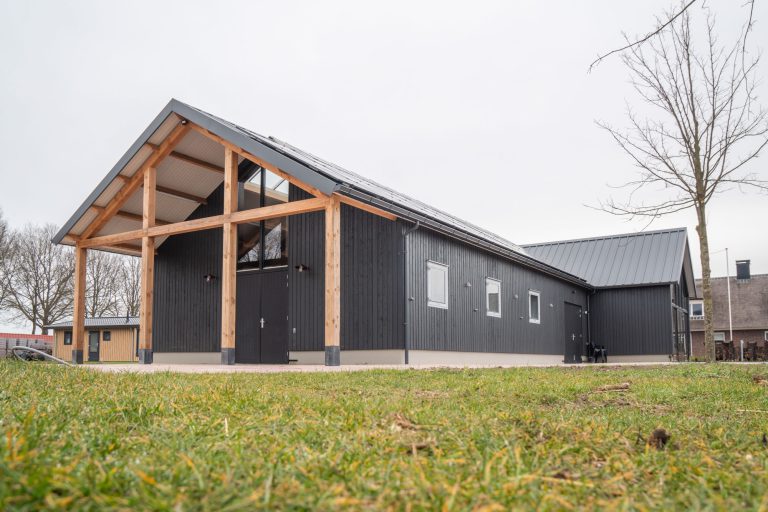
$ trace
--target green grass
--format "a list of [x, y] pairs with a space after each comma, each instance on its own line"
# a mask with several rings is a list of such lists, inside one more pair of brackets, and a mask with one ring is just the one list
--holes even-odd
[[[768, 375], [768, 366], [690, 365], [650, 368], [516, 369], [408, 371], [382, 370], [349, 373], [279, 374], [111, 374], [39, 364], [0, 362], [0, 510], [63, 509], [223, 510], [284, 509], [438, 509], [447, 510], [521, 508], [555, 509], [586, 508], [627, 509], [758, 509], [768, 504], [768, 451], [762, 437], [768, 430], [768, 388], [753, 382], [753, 375]], [[644, 440], [659, 426], [672, 435], [665, 450], [650, 448]], [[594, 392], [597, 386], [630, 382], [628, 392]]]

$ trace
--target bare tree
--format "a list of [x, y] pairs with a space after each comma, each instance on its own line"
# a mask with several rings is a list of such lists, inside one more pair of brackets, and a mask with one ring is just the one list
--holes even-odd
[[28, 225], [10, 236], [11, 256], [3, 262], [3, 271], [8, 278], [8, 296], [5, 304], [12, 320], [19, 322], [28, 322], [32, 324], [32, 334], [36, 333], [38, 328], [45, 333], [45, 326], [68, 317], [71, 313], [73, 297], [72, 290], [74, 268], [72, 250], [65, 247], [53, 245], [50, 241], [56, 232], [55, 226], [49, 224], [41, 227]]
[[119, 314], [119, 288], [123, 263], [123, 256], [100, 251], [89, 251], [86, 268], [86, 316], [90, 317], [115, 316]]
[[141, 296], [140, 291], [141, 259], [133, 257], [126, 257], [122, 260], [119, 274], [120, 276], [117, 290], [118, 302], [121, 316], [124, 312], [127, 316], [139, 316]]
[[[748, 173], [748, 166], [768, 143], [768, 122], [765, 111], [758, 105], [756, 94], [756, 73], [759, 57], [748, 54], [746, 39], [752, 25], [752, 11], [737, 40], [732, 45], [721, 45], [716, 35], [714, 15], [705, 7], [695, 12], [687, 8], [654, 38], [641, 45], [632, 45], [621, 57], [629, 70], [635, 90], [654, 113], [643, 119], [632, 111], [628, 112], [630, 128], [622, 132], [604, 123], [597, 124], [607, 130], [638, 169], [637, 178], [623, 185], [631, 190], [625, 202], [610, 200], [600, 206], [611, 214], [652, 219], [692, 208], [696, 214], [701, 257], [705, 324], [705, 347], [707, 360], [715, 360], [712, 318], [712, 298], [710, 282], [710, 255], [707, 228], [707, 205], [714, 196], [734, 188], [768, 190], [768, 182], [756, 175]], [[667, 193], [659, 200], [658, 191], [646, 202], [639, 196], [657, 187]], [[701, 29], [694, 34], [693, 15], [702, 18]], [[701, 50], [696, 47], [703, 42]]]
[[11, 256], [10, 230], [7, 223], [2, 215], [2, 210], [0, 210], [0, 316], [4, 310], [8, 288], [6, 268], [6, 260]]

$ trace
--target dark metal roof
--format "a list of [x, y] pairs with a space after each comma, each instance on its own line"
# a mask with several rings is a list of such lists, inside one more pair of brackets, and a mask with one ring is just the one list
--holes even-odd
[[[99, 327], [104, 328], [108, 327], [112, 328], [129, 327], [139, 327], [139, 317], [109, 317], [87, 318], [86, 317], [84, 326], [87, 328], [92, 327]], [[71, 328], [73, 325], [73, 321], [65, 321], [52, 324], [46, 327], [52, 329]]]
[[337, 183], [336, 191], [358, 191], [447, 225], [486, 240], [503, 248], [524, 254], [521, 247], [497, 235], [392, 189], [298, 148], [274, 137], [261, 135], [246, 128], [236, 125], [218, 117], [193, 107], [187, 106], [190, 108], [272, 149], [306, 166]]
[[677, 283], [680, 279], [681, 273], [685, 270], [690, 290], [693, 285], [693, 277], [690, 268], [690, 257], [688, 249], [686, 228], [677, 228], [664, 230], [534, 244], [523, 246], [529, 255], [551, 265], [582, 278], [594, 287], [613, 287]]
[[74, 214], [64, 225], [53, 239], [53, 243], [60, 243], [99, 196], [169, 116], [177, 115], [198, 125], [261, 158], [300, 180], [328, 194], [335, 192], [350, 196], [394, 213], [400, 217], [420, 224], [559, 278], [584, 286], [582, 279], [528, 256], [520, 246], [479, 227], [423, 203], [272, 137], [266, 137], [174, 99], [173, 98]]

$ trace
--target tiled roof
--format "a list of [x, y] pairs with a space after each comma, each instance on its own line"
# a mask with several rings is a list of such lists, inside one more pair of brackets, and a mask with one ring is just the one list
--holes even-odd
[[[739, 280], [734, 277], [730, 277], [731, 291], [731, 306], [734, 330], [768, 330], [768, 274], [757, 274], [746, 280]], [[713, 298], [714, 318], [714, 329], [720, 331], [727, 331], [729, 327], [727, 277], [719, 277], [711, 279]], [[703, 320], [691, 320], [691, 327], [692, 331], [701, 331], [705, 328]], [[702, 288], [701, 281], [697, 279], [697, 287], [701, 293]]]

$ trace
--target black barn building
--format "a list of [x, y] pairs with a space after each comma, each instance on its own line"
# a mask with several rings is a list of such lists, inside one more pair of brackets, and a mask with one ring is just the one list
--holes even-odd
[[[142, 256], [143, 276], [139, 359], [143, 362], [372, 364], [498, 364], [580, 362], [590, 339], [608, 347], [608, 353], [629, 360], [663, 360], [687, 351], [688, 326], [679, 324], [677, 310], [685, 312], [692, 282], [685, 230], [640, 235], [654, 247], [636, 258], [618, 250], [630, 236], [601, 239], [617, 251], [601, 251], [601, 259], [581, 258], [581, 266], [562, 256], [566, 243], [522, 247], [276, 139], [260, 135], [172, 99], [54, 238], [54, 242], [76, 246], [75, 328], [84, 316], [84, 268], [88, 250], [106, 250]], [[591, 265], [602, 268], [621, 257], [621, 279], [583, 270]], [[82, 361], [82, 340], [74, 339], [72, 360]], [[661, 237], [675, 237], [677, 252]], [[622, 278], [634, 269], [641, 279]], [[663, 276], [648, 269], [664, 268]]]

